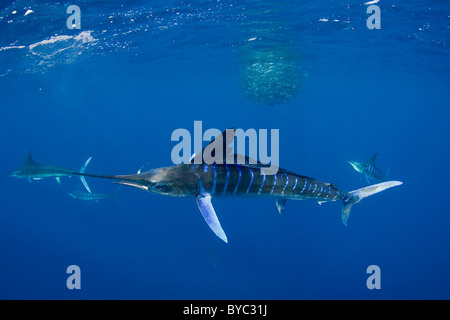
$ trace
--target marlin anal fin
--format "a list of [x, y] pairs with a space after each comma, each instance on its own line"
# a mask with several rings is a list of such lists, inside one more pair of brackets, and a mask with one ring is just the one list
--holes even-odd
[[276, 206], [280, 215], [282, 212], [285, 208], [285, 206], [287, 199], [281, 198], [283, 199], [278, 199], [276, 202]]
[[[81, 168], [80, 167], [79, 173], [84, 174], [85, 172], [85, 170], [92, 158], [91, 156], [90, 159], [89, 157]], [[86, 181], [84, 176], [80, 175], [79, 177], [82, 183], [88, 192], [91, 193], [91, 191]]]
[[214, 209], [211, 202], [211, 195], [200, 195], [196, 197], [197, 203], [200, 211], [207, 224], [216, 235], [225, 242], [228, 243], [226, 235], [221, 226]]
[[61, 184], [61, 182], [60, 177], [55, 177], [56, 180], [59, 185]]

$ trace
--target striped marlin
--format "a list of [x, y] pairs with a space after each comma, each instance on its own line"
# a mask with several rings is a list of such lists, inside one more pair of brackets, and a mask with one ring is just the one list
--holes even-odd
[[78, 175], [81, 181], [86, 189], [89, 193], [91, 192], [88, 185], [83, 176], [83, 174], [92, 157], [88, 158], [84, 164], [80, 169], [79, 172], [74, 171], [74, 170], [57, 166], [51, 165], [44, 165], [39, 163], [32, 159], [31, 151], [29, 151], [25, 159], [24, 164], [20, 168], [9, 175], [9, 176], [19, 178], [26, 178], [30, 183], [34, 180], [40, 180], [46, 178], [55, 178], [60, 185], [60, 177], [70, 177], [74, 175]]
[[387, 180], [387, 176], [389, 172], [389, 168], [386, 174], [378, 168], [375, 163], [375, 160], [378, 154], [376, 153], [368, 160], [366, 162], [348, 161], [356, 171], [364, 175], [368, 183], [371, 184], [371, 181], [375, 181], [379, 182]]
[[203, 163], [194, 160], [203, 154], [196, 155], [189, 163], [154, 169], [145, 172], [128, 175], [103, 175], [83, 174], [84, 176], [119, 180], [115, 183], [131, 186], [154, 193], [170, 196], [181, 197], [195, 197], [201, 214], [214, 233], [225, 242], [229, 241], [221, 226], [211, 201], [213, 197], [243, 196], [275, 199], [277, 208], [281, 214], [287, 199], [298, 200], [314, 199], [320, 203], [339, 200], [343, 202], [342, 221], [346, 226], [352, 206], [364, 198], [392, 187], [402, 185], [401, 181], [390, 181], [348, 192], [337, 189], [335, 185], [282, 169], [273, 174], [264, 171], [265, 165], [259, 163], [255, 164], [248, 163], [249, 158], [228, 153], [228, 143], [235, 137], [224, 133], [210, 143], [225, 141], [224, 161], [232, 158], [242, 163], [216, 163], [208, 164], [205, 158]]

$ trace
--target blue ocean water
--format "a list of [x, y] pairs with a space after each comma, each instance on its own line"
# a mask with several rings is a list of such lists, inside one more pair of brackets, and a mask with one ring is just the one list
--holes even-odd
[[[0, 144], [2, 152], [0, 171], [0, 299], [450, 299], [450, 207], [447, 198], [449, 176], [450, 64], [450, 6], [446, 0], [420, 1], [238, 1], [43, 1], [19, 0], [0, 3]], [[94, 158], [86, 171], [101, 174], [134, 174], [143, 164], [146, 169], [171, 166], [172, 132], [181, 127], [193, 132], [195, 121], [202, 121], [203, 128], [280, 129], [280, 167], [335, 184], [342, 190], [354, 190], [368, 185], [364, 177], [353, 170], [346, 160], [366, 160], [378, 152], [377, 165], [405, 184], [365, 199], [353, 208], [347, 228], [341, 222], [341, 202], [318, 205], [316, 201], [288, 201], [283, 215], [278, 214], [273, 199], [213, 198], [214, 207], [230, 241], [226, 245], [210, 231], [199, 212], [195, 199], [166, 197], [123, 186], [114, 197], [95, 202], [77, 200], [67, 195], [80, 186], [78, 178], [46, 179], [31, 183], [7, 176], [22, 164], [29, 149], [37, 162], [78, 169], [90, 155]], [[77, 264], [81, 271], [81, 290], [68, 290], [66, 267]], [[68, 5], [78, 5], [81, 10], [81, 29], [67, 29]], [[369, 29], [367, 7], [373, 3], [380, 8], [381, 29]], [[379, 265], [381, 289], [367, 289], [368, 266]], [[117, 186], [106, 180], [87, 179], [94, 192], [113, 193]]]

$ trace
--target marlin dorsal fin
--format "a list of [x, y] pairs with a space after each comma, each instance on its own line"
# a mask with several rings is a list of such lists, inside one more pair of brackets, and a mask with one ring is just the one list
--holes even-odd
[[31, 150], [27, 153], [24, 163], [24, 165], [28, 165], [36, 163], [32, 158], [31, 151]]
[[29, 151], [28, 152], [25, 159], [25, 163], [27, 163], [31, 160], [32, 160], [31, 154], [31, 150]]
[[378, 154], [379, 153], [375, 153], [368, 161], [368, 163], [373, 164], [375, 163], [375, 160]]
[[215, 158], [215, 152], [218, 148], [222, 148], [222, 162], [225, 163], [227, 158], [232, 152], [232, 147], [228, 146], [234, 142], [235, 132], [233, 127], [224, 131], [213, 140], [209, 144], [203, 148], [202, 152], [196, 155], [194, 154], [191, 158], [190, 162], [195, 164], [202, 163], [206, 163], [211, 164], [215, 161], [211, 157]]

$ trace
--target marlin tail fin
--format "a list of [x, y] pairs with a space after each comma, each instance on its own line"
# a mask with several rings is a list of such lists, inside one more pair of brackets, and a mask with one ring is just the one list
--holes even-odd
[[[86, 181], [84, 176], [82, 175], [79, 176], [79, 177], [82, 183], [86, 189], [89, 193], [92, 193]], [[85, 170], [92, 158], [91, 156], [90, 159], [89, 157], [81, 168], [80, 167], [79, 173], [84, 174], [85, 172]]]
[[353, 205], [359, 202], [363, 199], [367, 197], [385, 190], [392, 187], [401, 185], [403, 183], [399, 181], [388, 181], [384, 182], [359, 189], [349, 192], [349, 197], [343, 200], [344, 202], [342, 212], [342, 222], [347, 225], [348, 220], [351, 209]]

